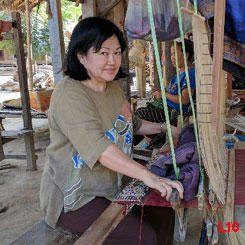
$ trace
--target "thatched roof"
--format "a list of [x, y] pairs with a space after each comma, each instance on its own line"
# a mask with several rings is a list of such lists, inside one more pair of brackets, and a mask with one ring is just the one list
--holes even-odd
[[[25, 0], [0, 0], [0, 6], [5, 9], [7, 9], [11, 11], [25, 11]], [[30, 8], [31, 9], [32, 9], [40, 3], [44, 1], [45, 0], [29, 0]]]

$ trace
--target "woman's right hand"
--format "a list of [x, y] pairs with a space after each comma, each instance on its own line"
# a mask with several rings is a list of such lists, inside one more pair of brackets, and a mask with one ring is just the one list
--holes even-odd
[[158, 176], [152, 173], [148, 170], [147, 169], [145, 175], [142, 179], [145, 185], [149, 186], [149, 187], [158, 191], [159, 191], [162, 197], [166, 197], [167, 202], [168, 201], [172, 192], [174, 188], [178, 190], [179, 194], [179, 196], [182, 200], [184, 190], [182, 185], [179, 181], [175, 181], [165, 178]]

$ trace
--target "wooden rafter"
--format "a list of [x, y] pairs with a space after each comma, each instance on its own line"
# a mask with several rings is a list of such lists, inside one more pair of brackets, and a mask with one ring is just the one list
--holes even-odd
[[[0, 5], [1, 5], [3, 9], [7, 9], [11, 11], [25, 11], [25, 1], [21, 0], [0, 0]], [[31, 10], [40, 3], [44, 2], [44, 0], [29, 0], [30, 4], [30, 10]]]

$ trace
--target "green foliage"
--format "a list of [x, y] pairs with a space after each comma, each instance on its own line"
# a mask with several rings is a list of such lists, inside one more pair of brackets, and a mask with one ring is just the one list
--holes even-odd
[[[14, 41], [12, 40], [2, 40], [4, 41], [0, 41], [0, 50], [5, 50], [10, 53], [14, 54], [15, 52], [15, 48]], [[7, 12], [3, 10], [0, 10], [0, 20], [7, 21], [11, 21], [11, 18], [10, 13]]]
[[82, 13], [80, 4], [79, 7], [75, 7], [75, 3], [67, 0], [62, 0], [61, 3], [62, 20], [63, 24], [63, 29], [65, 45], [66, 47], [69, 41], [69, 40], [67, 36], [67, 33], [71, 33], [73, 29], [77, 23], [79, 18]]
[[45, 10], [45, 5], [41, 4], [37, 13], [37, 7], [33, 9], [32, 16], [31, 30], [32, 42], [33, 57], [35, 60], [39, 60], [43, 59], [46, 54], [50, 54], [50, 43], [49, 38], [48, 19]]
[[[51, 50], [50, 49], [49, 33], [48, 24], [48, 17], [46, 13], [46, 4], [41, 4], [39, 8], [35, 7], [32, 12], [31, 19], [31, 31], [32, 39], [33, 59], [38, 60], [43, 59], [46, 54], [50, 54]], [[62, 15], [63, 29], [65, 42], [66, 46], [68, 42], [67, 32], [71, 32], [78, 21], [78, 19], [81, 14], [81, 6], [75, 8], [75, 3], [67, 0], [61, 0], [61, 7]], [[0, 43], [0, 50], [5, 50], [11, 53], [15, 53], [15, 48], [13, 40], [5, 40]], [[9, 13], [0, 9], [0, 20], [11, 21], [11, 17]], [[26, 32], [25, 15], [23, 13], [21, 16], [22, 22], [22, 26], [23, 38], [26, 45]]]

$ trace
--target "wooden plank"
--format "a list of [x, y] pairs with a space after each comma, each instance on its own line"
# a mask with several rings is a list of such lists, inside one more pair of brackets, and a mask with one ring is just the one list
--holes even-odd
[[[5, 159], [18, 159], [23, 160], [27, 159], [27, 156], [23, 154], [5, 154]], [[37, 154], [36, 156], [35, 154], [35, 160], [39, 159], [38, 158]]]
[[42, 221], [34, 225], [33, 227], [10, 244], [11, 245], [35, 245], [33, 244], [40, 245], [55, 245], [59, 244], [60, 245], [64, 245], [73, 244], [78, 238], [78, 236], [69, 232], [64, 230], [64, 229], [58, 227], [55, 229], [50, 228], [42, 219]]
[[[24, 48], [23, 37], [21, 29], [21, 20], [20, 15], [18, 12], [14, 12], [11, 14], [13, 22], [15, 23], [14, 28], [14, 38], [16, 49], [16, 53], [18, 69], [18, 73], [20, 89], [21, 99], [23, 114], [23, 120], [24, 128], [27, 130], [32, 130], [32, 124], [30, 110], [30, 105], [28, 89], [27, 80], [27, 73], [25, 63], [24, 52]], [[36, 170], [37, 168], [35, 155], [34, 142], [33, 136], [32, 134], [30, 135], [24, 136], [25, 146], [27, 157], [27, 168], [30, 170]]]
[[3, 130], [5, 131], [1, 131], [0, 133], [3, 138], [17, 138], [21, 136], [23, 136], [28, 134], [32, 134], [35, 132], [32, 130]]
[[123, 212], [124, 214], [125, 207], [126, 206], [115, 203], [111, 203], [108, 207], [96, 220], [83, 234], [76, 242], [74, 245], [102, 245], [105, 240], [110, 233], [112, 231], [113, 231], [124, 217]]
[[231, 222], [231, 225], [234, 221], [234, 206], [235, 188], [235, 149], [233, 148], [229, 150], [229, 166], [227, 183], [226, 199], [226, 203], [224, 213], [224, 223], [223, 221], [224, 227], [224, 229], [228, 229], [228, 228], [225, 224], [227, 224], [227, 222]]
[[27, 40], [27, 52], [28, 70], [28, 86], [29, 90], [33, 90], [33, 79], [32, 62], [32, 49], [31, 32], [31, 24], [30, 7], [29, 0], [25, 0], [25, 6], [26, 22]]
[[212, 110], [211, 123], [211, 127], [214, 132], [212, 133], [219, 135], [220, 116], [221, 110], [221, 97], [220, 93], [222, 86], [222, 72], [223, 60], [224, 38], [224, 30], [225, 16], [225, 12], [226, 0], [222, 0], [218, 1], [215, 1], [215, 9], [214, 24], [214, 28], [213, 61], [213, 68], [212, 79], [213, 83], [212, 102]]
[[61, 8], [61, 4], [60, 0], [50, 0], [50, 7], [52, 14], [52, 18], [48, 20], [49, 31], [50, 41], [51, 53], [53, 70], [54, 80], [55, 84], [57, 84], [64, 76], [62, 68], [63, 67], [65, 52], [64, 43], [62, 19]]

